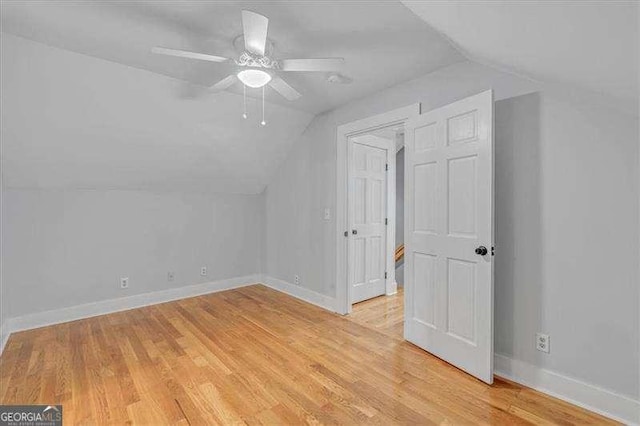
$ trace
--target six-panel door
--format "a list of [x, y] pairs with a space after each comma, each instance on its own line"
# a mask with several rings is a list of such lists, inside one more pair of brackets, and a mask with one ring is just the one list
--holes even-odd
[[[491, 90], [423, 114], [407, 123], [405, 145], [405, 282], [405, 338], [412, 342], [488, 383], [492, 383], [493, 335], [493, 277], [491, 251], [493, 239], [492, 187], [493, 181], [493, 103]], [[479, 247], [487, 247], [487, 255], [475, 253]]]
[[385, 169], [387, 160], [387, 147], [375, 138], [375, 137], [355, 137], [350, 142], [350, 165], [349, 169], [350, 203], [349, 207], [351, 228], [350, 245], [349, 280], [351, 287], [351, 304], [385, 294], [386, 286], [385, 274], [386, 258], [386, 228], [385, 224], [387, 204], [387, 178]]

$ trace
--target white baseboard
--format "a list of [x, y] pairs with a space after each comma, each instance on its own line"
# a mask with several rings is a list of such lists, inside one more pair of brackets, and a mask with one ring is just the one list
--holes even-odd
[[[336, 299], [273, 277], [256, 275], [241, 277], [113, 299], [6, 319], [0, 330], [0, 355], [11, 333], [140, 307], [236, 288], [258, 283], [262, 283], [271, 288], [336, 313], [337, 303]], [[500, 354], [495, 354], [495, 374], [616, 420], [633, 425], [640, 425], [640, 401], [613, 392]]]
[[10, 333], [7, 328], [5, 323], [4, 323], [0, 325], [0, 355], [1, 355], [10, 335]]
[[15, 332], [47, 326], [110, 313], [142, 307], [201, 295], [260, 283], [260, 274], [252, 275], [204, 283], [113, 299], [79, 305], [6, 319], [0, 332], [0, 355], [10, 334]]
[[335, 298], [321, 294], [309, 289], [275, 278], [268, 276], [262, 276], [262, 283], [266, 286], [289, 295], [333, 312], [337, 312], [336, 308], [337, 304]]
[[[495, 374], [560, 399], [621, 422], [631, 425], [640, 425], [640, 401], [616, 393], [524, 362], [516, 360], [497, 353], [494, 358]], [[305, 288], [268, 276], [262, 276], [262, 283], [269, 287], [336, 313], [337, 299], [326, 296]]]
[[505, 378], [597, 413], [618, 421], [632, 425], [640, 425], [640, 401], [631, 398], [563, 375], [522, 361], [516, 360], [500, 354], [495, 354], [494, 361], [495, 375]]

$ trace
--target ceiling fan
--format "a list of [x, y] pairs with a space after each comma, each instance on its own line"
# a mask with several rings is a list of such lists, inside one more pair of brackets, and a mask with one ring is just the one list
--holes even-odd
[[[273, 49], [273, 44], [267, 37], [269, 21], [267, 17], [248, 10], [242, 10], [243, 35], [239, 36], [234, 40], [234, 45], [243, 52], [234, 61], [238, 68], [236, 73], [228, 76], [211, 86], [212, 91], [221, 91], [227, 89], [239, 79], [246, 87], [255, 88], [263, 88], [267, 84], [290, 102], [303, 96], [279, 76], [277, 72], [339, 72], [344, 62], [344, 58], [288, 59], [276, 59], [271, 56]], [[160, 54], [221, 63], [233, 60], [226, 57], [162, 47], [153, 47], [152, 52]]]

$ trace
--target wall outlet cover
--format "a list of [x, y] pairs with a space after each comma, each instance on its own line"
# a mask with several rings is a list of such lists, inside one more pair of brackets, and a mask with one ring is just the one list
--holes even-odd
[[205, 266], [201, 267], [200, 274], [202, 276], [206, 276], [207, 274], [207, 268], [208, 267]]
[[295, 275], [294, 278], [294, 284], [296, 285], [300, 285], [300, 277], [299, 275]]
[[548, 353], [550, 352], [550, 337], [548, 334], [540, 333], [536, 333], [536, 349], [543, 352]]
[[170, 272], [167, 273], [167, 280], [170, 281], [174, 281], [175, 277], [175, 273], [170, 271]]
[[127, 277], [124, 277], [120, 278], [120, 285], [122, 289], [125, 289], [129, 287], [129, 278]]

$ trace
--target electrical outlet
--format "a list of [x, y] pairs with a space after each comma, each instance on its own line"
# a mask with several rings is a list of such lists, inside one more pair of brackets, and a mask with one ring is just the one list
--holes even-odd
[[550, 352], [550, 339], [549, 335], [541, 333], [536, 333], [536, 349], [543, 352], [548, 353]]
[[207, 276], [207, 268], [208, 267], [204, 266], [202, 268], [201, 266], [200, 275], [203, 276]]
[[174, 281], [175, 277], [175, 273], [171, 271], [170, 270], [167, 274], [167, 280], [170, 281]]
[[294, 277], [294, 281], [295, 285], [300, 285], [300, 277], [299, 275], [295, 275]]
[[129, 278], [127, 277], [121, 277], [120, 280], [120, 285], [122, 289], [125, 289], [129, 287]]
[[330, 221], [331, 219], [331, 212], [330, 208], [325, 208], [324, 211], [324, 220], [326, 221]]

